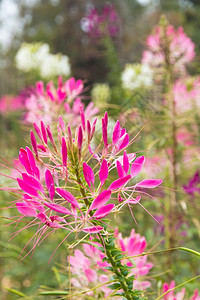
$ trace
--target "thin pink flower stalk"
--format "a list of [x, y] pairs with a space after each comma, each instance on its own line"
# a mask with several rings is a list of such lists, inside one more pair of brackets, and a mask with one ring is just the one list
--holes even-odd
[[[70, 270], [72, 274], [71, 282], [76, 292], [84, 287], [85, 290], [96, 286], [102, 283], [107, 283], [94, 291], [90, 291], [88, 295], [95, 297], [102, 296], [107, 297], [113, 292], [109, 287], [109, 283], [112, 275], [106, 268], [110, 266], [110, 264], [106, 262], [102, 262], [102, 260], [105, 256], [105, 254], [95, 247], [98, 246], [102, 246], [95, 242], [93, 246], [89, 244], [83, 244], [83, 251], [79, 250], [75, 250], [74, 255], [68, 257], [70, 264]], [[147, 255], [142, 257], [133, 257], [129, 259], [128, 258], [123, 260], [123, 264], [127, 264], [127, 266], [132, 267], [131, 275], [135, 275], [136, 280], [134, 280], [133, 287], [134, 289], [143, 290], [147, 289], [151, 285], [149, 281], [144, 281], [142, 278], [148, 274], [153, 265], [151, 263], [147, 263]], [[134, 229], [131, 232], [130, 237], [122, 238], [122, 235], [116, 229], [116, 246], [120, 248], [125, 255], [126, 256], [136, 256], [143, 253], [146, 247], [146, 242], [145, 238], [135, 233]]]
[[[44, 88], [44, 83], [41, 81], [36, 83], [35, 91], [27, 98], [25, 102], [25, 106], [28, 111], [25, 116], [25, 122], [30, 123], [34, 122], [38, 123], [42, 121], [46, 124], [52, 124], [52, 122], [57, 121], [59, 114], [62, 114], [64, 119], [71, 123], [72, 126], [77, 126], [80, 121], [80, 105], [82, 104], [80, 96], [84, 89], [83, 81], [79, 79], [76, 81], [73, 77], [62, 83], [62, 79], [63, 78], [59, 77], [58, 82], [58, 87], [55, 87], [51, 80]], [[92, 101], [85, 110], [85, 114], [89, 119], [98, 113], [98, 109], [94, 107]]]
[[[183, 288], [179, 293], [178, 291], [175, 295], [174, 291], [171, 291], [165, 295], [162, 299], [163, 300], [186, 300], [185, 295], [185, 288]], [[167, 292], [169, 290], [174, 288], [175, 286], [175, 281], [171, 281], [170, 284], [164, 283], [163, 286], [163, 293]], [[194, 292], [194, 294], [187, 300], [200, 300], [200, 296], [198, 291], [197, 288]]]
[[81, 22], [81, 26], [84, 31], [88, 32], [89, 35], [93, 38], [98, 38], [107, 36], [114, 37], [119, 33], [119, 17], [113, 5], [107, 4], [106, 3], [103, 9], [103, 11], [100, 15], [97, 11], [96, 8], [92, 8], [87, 16], [82, 19]]
[[[153, 189], [162, 183], [162, 179], [147, 179], [137, 182], [135, 179], [142, 169], [145, 161], [145, 156], [136, 157], [134, 153], [127, 153], [126, 150], [132, 141], [125, 129], [121, 127], [119, 121], [117, 121], [113, 130], [112, 139], [110, 142], [107, 134], [108, 120], [107, 112], [102, 119], [102, 141], [93, 152], [90, 145], [95, 132], [96, 120], [92, 123], [88, 120], [81, 106], [80, 105], [81, 124], [75, 131], [75, 136], [73, 137], [71, 126], [66, 126], [62, 118], [59, 119], [57, 136], [53, 136], [50, 127], [45, 125], [42, 120], [39, 127], [35, 122], [34, 125], [35, 133], [31, 131], [31, 141], [32, 147], [21, 148], [19, 152], [19, 162], [25, 169], [17, 179], [18, 188], [12, 188], [18, 197], [16, 204], [17, 209], [20, 214], [19, 221], [24, 217], [31, 218], [30, 225], [39, 224], [37, 244], [48, 229], [54, 231], [59, 228], [67, 230], [70, 232], [84, 232], [87, 234], [95, 234], [100, 232], [104, 232], [105, 219], [111, 212], [115, 213], [119, 211], [127, 204], [130, 206], [139, 203], [142, 195], [141, 188]], [[40, 165], [45, 169], [45, 180], [42, 180], [41, 176]], [[111, 175], [114, 171], [118, 173], [118, 178], [113, 180]]]
[[165, 55], [164, 51], [166, 50], [166, 42], [169, 50], [169, 63], [174, 66], [176, 71], [184, 70], [186, 65], [192, 61], [195, 57], [194, 44], [191, 40], [184, 32], [182, 27], [180, 27], [176, 30], [172, 25], [165, 25], [161, 24], [155, 28], [153, 33], [147, 38], [147, 44], [148, 50], [143, 52], [143, 57], [142, 62], [149, 65], [154, 68], [161, 67], [165, 66]]

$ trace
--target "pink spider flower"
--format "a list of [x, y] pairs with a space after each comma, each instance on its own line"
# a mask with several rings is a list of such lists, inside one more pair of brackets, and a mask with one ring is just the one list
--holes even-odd
[[[109, 284], [105, 282], [109, 282], [111, 275], [109, 271], [105, 267], [111, 266], [106, 262], [102, 262], [102, 260], [105, 256], [105, 254], [95, 247], [89, 244], [82, 244], [83, 251], [79, 250], [74, 250], [74, 256], [70, 255], [68, 258], [70, 263], [70, 270], [72, 274], [71, 282], [74, 288], [78, 290], [84, 287], [88, 289], [92, 286], [98, 285], [99, 283], [106, 283], [95, 291], [89, 295], [94, 296], [100, 295], [103, 291], [105, 297], [106, 297], [113, 292], [108, 286]], [[122, 238], [121, 233], [118, 233], [118, 228], [117, 231], [116, 246], [121, 248], [122, 252], [127, 256], [134, 256], [143, 253], [146, 247], [146, 242], [144, 237], [142, 237], [133, 230], [132, 229], [130, 237], [126, 238]], [[147, 289], [150, 285], [150, 281], [142, 281], [141, 276], [147, 275], [149, 271], [152, 267], [152, 264], [146, 262], [147, 256], [143, 257], [134, 257], [130, 259], [123, 260], [128, 266], [133, 267], [131, 274], [136, 276], [136, 280], [134, 280], [134, 288], [141, 290]], [[95, 242], [96, 246], [101, 246]]]
[[[185, 300], [185, 288], [183, 288], [179, 293], [178, 291], [175, 295], [175, 291], [171, 291], [165, 295], [162, 299], [163, 300]], [[175, 281], [171, 281], [170, 284], [166, 283], [163, 284], [163, 293], [167, 292], [169, 290], [174, 288], [175, 286]], [[200, 296], [197, 289], [194, 292], [194, 293], [191, 298], [187, 299], [190, 300], [200, 300]]]
[[191, 77], [186, 77], [188, 78], [178, 80], [175, 82], [173, 90], [176, 107], [176, 110], [178, 114], [184, 113], [189, 111], [199, 109], [200, 105], [200, 77], [193, 78]]
[[98, 38], [106, 36], [114, 37], [118, 34], [119, 30], [119, 17], [113, 5], [107, 4], [103, 7], [103, 11], [100, 15], [97, 11], [96, 8], [92, 8], [87, 16], [81, 20], [81, 26], [83, 30], [89, 33], [92, 38]]
[[194, 44], [188, 36], [184, 32], [182, 27], [180, 27], [176, 30], [172, 25], [168, 25], [165, 27], [161, 26], [157, 26], [154, 31], [147, 39], [147, 44], [148, 50], [144, 51], [143, 54], [142, 62], [149, 65], [154, 68], [161, 67], [165, 65], [166, 61], [164, 50], [166, 47], [166, 43], [169, 51], [169, 63], [174, 66], [176, 71], [181, 71], [185, 70], [185, 66], [193, 60], [195, 56]]
[[[25, 117], [25, 122], [31, 123], [34, 122], [38, 123], [42, 121], [46, 124], [52, 124], [53, 121], [57, 121], [58, 115], [62, 114], [64, 118], [70, 122], [72, 126], [77, 126], [80, 121], [80, 104], [82, 104], [80, 96], [84, 88], [83, 81], [79, 79], [76, 81], [73, 77], [62, 83], [62, 79], [63, 78], [59, 77], [58, 82], [58, 86], [56, 88], [51, 80], [44, 88], [44, 83], [41, 81], [36, 83], [35, 91], [27, 98], [25, 102], [25, 106], [27, 110]], [[94, 107], [93, 103], [90, 103], [86, 109], [86, 113], [88, 118], [89, 118], [98, 113], [98, 109]]]
[[24, 105], [23, 102], [23, 98], [19, 96], [5, 95], [0, 98], [0, 114], [7, 115], [9, 113], [14, 113], [12, 112], [23, 110]]
[[[107, 132], [108, 120], [107, 112], [102, 119], [102, 141], [92, 153], [90, 145], [95, 133], [96, 120], [91, 123], [86, 117], [82, 105], [80, 105], [80, 114], [81, 124], [75, 131], [75, 136], [73, 136], [72, 127], [66, 126], [64, 121], [60, 115], [57, 130], [57, 135], [53, 136], [50, 126], [41, 121], [39, 126], [34, 122], [35, 133], [31, 130], [30, 135], [32, 150], [28, 147], [19, 149], [19, 160], [24, 169], [17, 178], [18, 188], [12, 188], [18, 197], [16, 204], [18, 211], [21, 215], [19, 220], [24, 217], [31, 218], [30, 225], [37, 224], [39, 227], [39, 236], [35, 245], [40, 242], [40, 240], [46, 231], [50, 229], [52, 233], [59, 228], [67, 230], [70, 232], [83, 232], [87, 234], [94, 234], [104, 231], [105, 219], [111, 213], [115, 213], [123, 208], [124, 205], [135, 205], [140, 202], [142, 192], [140, 188], [154, 188], [162, 183], [162, 179], [147, 179], [137, 182], [135, 179], [142, 169], [144, 164], [145, 156], [136, 157], [134, 153], [127, 154], [125, 150], [131, 142], [130, 137], [117, 121], [113, 130], [112, 141], [109, 141]], [[111, 174], [114, 168], [118, 173], [119, 177], [113, 181]], [[45, 180], [42, 181], [40, 167], [41, 165], [45, 170]]]
[[[122, 234], [117, 232], [117, 243], [121, 249], [123, 253], [127, 256], [133, 256], [131, 260], [127, 259], [122, 261], [124, 262], [122, 263], [126, 263], [128, 266], [133, 267], [131, 273], [135, 275], [136, 280], [134, 280], [133, 285], [133, 287], [137, 289], [142, 290], [149, 288], [152, 284], [150, 282], [142, 279], [142, 277], [147, 275], [149, 271], [153, 266], [153, 264], [147, 262], [147, 256], [135, 257], [133, 257], [143, 253], [145, 250], [147, 244], [145, 238], [139, 234], [135, 233], [135, 232], [134, 228], [131, 232], [130, 237], [124, 238], [123, 239]], [[134, 261], [134, 266], [133, 264]]]

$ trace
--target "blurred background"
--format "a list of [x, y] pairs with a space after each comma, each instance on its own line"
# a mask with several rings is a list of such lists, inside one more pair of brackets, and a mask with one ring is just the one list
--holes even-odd
[[[40, 77], [36, 72], [24, 72], [17, 67], [16, 55], [23, 43], [37, 43], [48, 44], [51, 54], [60, 54], [68, 57], [70, 61], [71, 73], [76, 79], [80, 78], [84, 81], [85, 89], [85, 103], [89, 103], [92, 99], [99, 108], [101, 115], [107, 108], [114, 120], [120, 115], [122, 121], [127, 123], [128, 129], [138, 132], [145, 123], [144, 135], [135, 147], [136, 151], [147, 149], [147, 145], [151, 145], [150, 155], [157, 154], [159, 168], [162, 168], [162, 178], [169, 178], [170, 171], [165, 171], [167, 164], [162, 152], [167, 149], [170, 139], [165, 134], [170, 129], [163, 113], [158, 107], [158, 103], [163, 96], [160, 92], [161, 81], [157, 80], [156, 88], [148, 93], [141, 88], [131, 95], [118, 88], [119, 76], [127, 63], [132, 64], [141, 62], [142, 54], [146, 47], [146, 41], [162, 15], [166, 16], [168, 22], [176, 28], [182, 26], [195, 45], [196, 56], [188, 68], [189, 76], [198, 76], [200, 69], [199, 59], [200, 51], [200, 41], [199, 37], [200, 23], [200, 0], [118, 0], [112, 1], [92, 0], [0, 0], [0, 137], [1, 157], [11, 162], [18, 154], [19, 148], [25, 146], [30, 126], [22, 122], [25, 111], [11, 108], [12, 99], [19, 96], [24, 99], [34, 85], [36, 81], [43, 79], [46, 84], [49, 80]], [[32, 231], [24, 231], [9, 241], [14, 225], [8, 225], [13, 222], [11, 216], [16, 213], [5, 210], [7, 201], [11, 201], [12, 196], [2, 191], [1, 196], [0, 257], [0, 279], [1, 285], [0, 300], [15, 300], [24, 295], [9, 292], [9, 289], [15, 289], [27, 295], [28, 299], [49, 299], [49, 296], [39, 295], [37, 290], [53, 289], [65, 289], [67, 280], [66, 260], [67, 254], [66, 245], [62, 245], [49, 264], [49, 259], [55, 248], [64, 237], [63, 232], [51, 237], [32, 254], [21, 261], [18, 257], [23, 248], [32, 236]], [[176, 245], [183, 245], [187, 242], [187, 246], [198, 250], [199, 246], [200, 227], [199, 216], [199, 190], [191, 198], [191, 194], [184, 193], [183, 187], [199, 168], [199, 128], [199, 114], [192, 114], [182, 117], [179, 124], [186, 124], [192, 133], [195, 141], [195, 163], [191, 164], [187, 162], [178, 165], [178, 173], [179, 179], [178, 186], [180, 193], [178, 199], [181, 206], [177, 228], [180, 232]], [[163, 269], [158, 257], [152, 257], [153, 262], [156, 267], [152, 274], [152, 290], [160, 289], [164, 280], [176, 279], [180, 283], [198, 274], [199, 270], [197, 259], [180, 254], [178, 258], [179, 263], [175, 266], [176, 256], [169, 263], [166, 256], [163, 260]], [[111, 41], [105, 39], [104, 43], [99, 42], [100, 37], [90, 37], [84, 19], [94, 6], [99, 13], [103, 10], [105, 4], [112, 4], [119, 18], [118, 23], [119, 29], [115, 38]], [[163, 231], [163, 223], [157, 230], [154, 219], [140, 211], [136, 211], [140, 234], [145, 236], [150, 248], [157, 244], [162, 246], [166, 245], [161, 238]], [[112, 88], [110, 99], [106, 105], [102, 105], [91, 91], [96, 83], [106, 83]], [[130, 233], [130, 228], [137, 227], [132, 219], [127, 222], [126, 217], [121, 216], [119, 224], [121, 230], [125, 235]], [[159, 214], [161, 207], [155, 203], [147, 203], [146, 207], [155, 215]], [[190, 295], [199, 286], [200, 282], [195, 282], [186, 288]], [[180, 143], [178, 151], [182, 156], [189, 144], [186, 142]], [[161, 199], [167, 199], [171, 197], [168, 191], [155, 196]], [[165, 186], [172, 188], [171, 179], [166, 179]], [[155, 294], [150, 292], [147, 299], [156, 299]], [[1, 185], [6, 184], [6, 178], [1, 179]], [[200, 178], [195, 182], [199, 189]], [[187, 202], [187, 212], [184, 208]], [[168, 269], [174, 269], [171, 274]], [[53, 80], [57, 83], [57, 76]], [[53, 298], [59, 299], [57, 295]]]

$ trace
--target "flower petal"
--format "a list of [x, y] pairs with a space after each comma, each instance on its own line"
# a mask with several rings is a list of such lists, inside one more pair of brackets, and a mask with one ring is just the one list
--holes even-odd
[[52, 210], [55, 211], [59, 213], [73, 215], [73, 213], [68, 209], [60, 205], [56, 204], [51, 204], [47, 202], [43, 202], [45, 203], [43, 204]]
[[131, 171], [130, 173], [132, 178], [139, 174], [143, 167], [145, 161], [145, 157], [143, 156], [139, 156], [141, 157], [136, 158], [131, 167]]
[[94, 199], [89, 209], [90, 210], [92, 210], [97, 209], [101, 207], [110, 199], [111, 195], [111, 191], [109, 190], [104, 190], [104, 191], [100, 193], [97, 197], [97, 198]]
[[86, 181], [89, 186], [91, 186], [91, 182], [93, 185], [95, 180], [94, 174], [92, 169], [88, 164], [84, 162], [83, 165], [83, 173]]
[[61, 188], [56, 188], [57, 193], [61, 196], [71, 204], [76, 207], [79, 208], [79, 204], [75, 197], [69, 192], [68, 191]]
[[113, 190], [121, 188], [122, 186], [130, 180], [131, 176], [129, 175], [126, 176], [122, 178], [120, 178], [116, 180], [110, 185], [108, 189], [112, 191]]
[[148, 179], [144, 180], [136, 184], [137, 187], [148, 188], [154, 188], [161, 184], [163, 181], [164, 180], [158, 179]]
[[95, 226], [91, 227], [83, 228], [82, 231], [88, 233], [97, 233], [101, 231], [102, 229], [103, 231], [103, 227], [101, 226]]
[[103, 185], [108, 177], [108, 168], [107, 161], [104, 159], [102, 162], [99, 173], [99, 177], [102, 185]]
[[113, 204], [107, 204], [109, 205], [104, 205], [106, 206], [101, 207], [94, 213], [93, 217], [95, 217], [97, 219], [101, 219], [108, 215], [113, 209], [115, 205]]

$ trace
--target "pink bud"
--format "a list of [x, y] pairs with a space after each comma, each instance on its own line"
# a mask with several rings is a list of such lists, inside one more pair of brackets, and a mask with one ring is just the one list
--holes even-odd
[[90, 142], [91, 138], [91, 125], [89, 120], [87, 120], [87, 132], [88, 138], [88, 142]]
[[65, 139], [65, 137], [62, 137], [62, 158], [63, 166], [65, 166], [66, 168], [67, 164], [67, 147]]
[[68, 136], [70, 143], [72, 143], [72, 135], [70, 126], [69, 125], [67, 126]]
[[102, 185], [103, 185], [108, 177], [108, 168], [107, 161], [104, 159], [102, 162], [99, 173], [99, 177]]
[[54, 148], [56, 148], [55, 142], [53, 136], [49, 125], [47, 125], [46, 130], [50, 141]]
[[78, 148], [80, 151], [82, 146], [83, 140], [83, 134], [81, 125], [79, 126], [78, 135]]
[[106, 122], [104, 118], [102, 118], [102, 134], [105, 148], [107, 148], [108, 144], [107, 131], [107, 127]]
[[35, 136], [32, 130], [31, 129], [30, 134], [31, 142], [36, 155], [37, 156], [38, 156], [37, 143]]
[[80, 107], [80, 113], [82, 125], [84, 132], [85, 130], [85, 115], [83, 107], [83, 104], [81, 104]]
[[40, 130], [36, 123], [34, 121], [33, 125], [36, 132], [41, 141], [43, 141], [42, 135]]
[[83, 173], [86, 181], [89, 186], [91, 187], [91, 183], [94, 184], [95, 179], [93, 170], [92, 169], [88, 164], [84, 162], [83, 165]]
[[65, 124], [61, 116], [59, 116], [59, 123], [63, 132], [65, 132]]
[[47, 144], [47, 135], [45, 126], [43, 121], [41, 121], [41, 129], [44, 143]]

